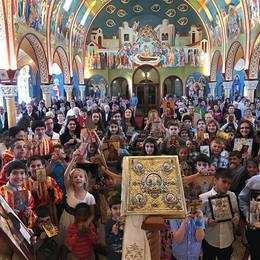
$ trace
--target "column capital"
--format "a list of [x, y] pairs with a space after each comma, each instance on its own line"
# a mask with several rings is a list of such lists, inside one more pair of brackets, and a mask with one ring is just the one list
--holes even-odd
[[258, 84], [258, 80], [245, 80], [244, 82], [245, 84], [245, 88], [246, 86], [247, 90], [255, 90]]
[[43, 94], [47, 95], [51, 95], [53, 90], [53, 86], [51, 85], [42, 85], [40, 86], [43, 93]]
[[5, 85], [1, 84], [0, 87], [0, 91], [1, 95], [7, 98], [14, 97], [18, 95], [18, 92], [17, 85]]
[[85, 91], [86, 87], [86, 85], [79, 85], [80, 92], [81, 91]]
[[225, 81], [221, 84], [223, 84], [224, 89], [231, 89], [231, 81]]
[[73, 85], [64, 85], [64, 90], [65, 88], [66, 93], [72, 93], [73, 87]]
[[210, 81], [212, 82], [208, 82], [210, 88], [214, 88], [216, 84], [216, 81]]

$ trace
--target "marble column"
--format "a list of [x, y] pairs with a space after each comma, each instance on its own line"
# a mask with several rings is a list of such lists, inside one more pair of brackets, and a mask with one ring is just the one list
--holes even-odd
[[232, 82], [230, 81], [225, 81], [224, 83], [223, 81], [224, 92], [225, 98], [230, 98], [231, 88], [231, 86]]
[[85, 92], [86, 86], [84, 85], [79, 85], [80, 94], [82, 102], [83, 100], [84, 102], [85, 96]]
[[213, 96], [214, 96], [214, 90], [216, 85], [216, 81], [213, 81], [208, 83], [210, 88], [210, 95]]
[[51, 97], [53, 89], [53, 86], [51, 85], [41, 85], [41, 89], [43, 94], [43, 98], [45, 101], [45, 105], [47, 108], [51, 107]]
[[64, 85], [64, 88], [66, 92], [66, 97], [68, 102], [71, 102], [72, 98], [72, 95], [73, 85]]
[[246, 80], [244, 81], [245, 85], [245, 96], [252, 102], [254, 102], [254, 97], [256, 88], [258, 84], [258, 80]]
[[17, 85], [1, 85], [0, 88], [1, 95], [5, 97], [6, 101], [7, 114], [8, 120], [8, 126], [9, 128], [15, 126], [16, 124], [16, 112], [15, 95], [16, 97], [18, 93], [17, 89]]

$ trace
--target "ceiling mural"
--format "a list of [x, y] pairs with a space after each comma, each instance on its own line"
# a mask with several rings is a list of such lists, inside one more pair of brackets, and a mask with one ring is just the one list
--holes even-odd
[[[239, 41], [247, 48], [246, 35], [250, 33], [252, 45], [260, 30], [260, 0], [184, 0], [72, 0], [14, 0], [15, 36], [18, 40], [27, 32], [34, 33], [44, 45], [46, 41], [47, 22], [49, 22], [51, 37], [51, 45], [53, 49], [59, 46], [63, 46], [67, 52], [83, 55], [84, 48], [91, 57], [86, 62], [90, 68], [101, 68], [105, 60], [108, 67], [119, 68], [131, 68], [142, 63], [148, 57], [154, 65], [170, 67], [181, 66], [189, 63], [196, 66], [203, 66], [203, 60], [209, 49], [212, 53], [215, 49], [226, 52], [234, 41]], [[243, 14], [246, 10], [251, 25], [245, 24], [247, 17]], [[184, 59], [179, 58], [184, 55]]]
[[130, 1], [110, 1], [99, 13], [94, 20], [90, 28], [87, 39], [87, 50], [86, 67], [90, 69], [102, 69], [106, 68], [113, 69], [132, 69], [138, 66], [145, 64], [161, 67], [173, 67], [184, 66], [188, 64], [195, 67], [204, 66], [205, 55], [208, 51], [208, 39], [207, 34], [202, 22], [194, 10], [187, 4], [180, 0], [170, 1], [165, 1], [151, 0], [145, 4], [141, 1], [132, 0]]
[[[58, 1], [60, 0], [55, 0], [55, 5], [53, 10], [52, 17], [51, 40], [53, 45], [57, 46], [61, 45], [66, 48], [68, 48], [69, 43], [70, 31], [73, 19], [75, 14], [79, 7], [81, 3], [81, 0], [66, 0]], [[57, 14], [54, 17], [53, 13]]]
[[123, 22], [126, 21], [130, 24], [139, 19], [140, 26], [144, 26], [148, 24], [154, 27], [161, 23], [163, 19], [168, 19], [170, 24], [174, 24], [176, 27], [176, 31], [180, 33], [187, 33], [190, 29], [190, 27], [194, 24], [200, 25], [202, 29], [203, 37], [206, 37], [206, 33], [202, 26], [202, 22], [191, 7], [187, 4], [180, 0], [170, 1], [165, 1], [151, 0], [148, 2], [134, 0], [128, 1], [111, 1], [103, 8], [94, 21], [90, 28], [90, 30], [93, 28], [101, 28], [105, 35], [112, 35], [118, 33], [118, 27], [122, 26]]

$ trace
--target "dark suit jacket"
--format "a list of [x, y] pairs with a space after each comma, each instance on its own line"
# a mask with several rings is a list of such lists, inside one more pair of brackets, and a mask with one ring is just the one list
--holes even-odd
[[103, 111], [101, 114], [102, 118], [102, 122], [105, 128], [107, 128], [108, 125], [111, 119], [111, 112], [108, 113], [107, 121], [106, 118], [106, 113]]
[[31, 115], [29, 116], [28, 113], [27, 111], [25, 114], [26, 115], [30, 117], [31, 122], [32, 121], [39, 120], [39, 117], [37, 113], [33, 111]]

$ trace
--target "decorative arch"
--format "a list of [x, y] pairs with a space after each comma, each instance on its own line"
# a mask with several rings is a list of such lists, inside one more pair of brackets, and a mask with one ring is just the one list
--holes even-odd
[[243, 48], [240, 42], [236, 41], [231, 45], [231, 46], [228, 52], [227, 58], [226, 60], [226, 64], [225, 69], [226, 67], [225, 76], [225, 80], [232, 80], [233, 78], [233, 73], [234, 63], [237, 52], [240, 47], [243, 49]]
[[259, 34], [253, 46], [253, 50], [251, 54], [251, 57], [249, 67], [249, 79], [258, 79], [259, 74], [260, 56], [260, 34]]
[[32, 34], [33, 33], [29, 33], [25, 35], [24, 35], [22, 39], [20, 41], [17, 48], [17, 51], [16, 56], [18, 61], [18, 58], [20, 47], [22, 43], [25, 39], [29, 42], [32, 48], [33, 49], [37, 60], [36, 61], [39, 69], [41, 82], [42, 83], [48, 84], [49, 82], [49, 77], [48, 64], [45, 52], [42, 44], [36, 35]]
[[221, 58], [222, 60], [222, 58], [221, 54], [219, 50], [218, 50], [214, 52], [211, 62], [210, 76], [210, 80], [212, 81], [216, 81], [217, 77], [217, 73], [218, 65]]
[[64, 81], [65, 84], [70, 84], [71, 82], [70, 71], [68, 59], [67, 55], [63, 47], [59, 46], [58, 46], [54, 52], [53, 59], [54, 60], [56, 52], [58, 56], [59, 57], [62, 68]]
[[74, 61], [76, 65], [79, 79], [79, 84], [84, 84], [84, 72], [82, 63], [81, 58], [77, 55], [74, 57]]

